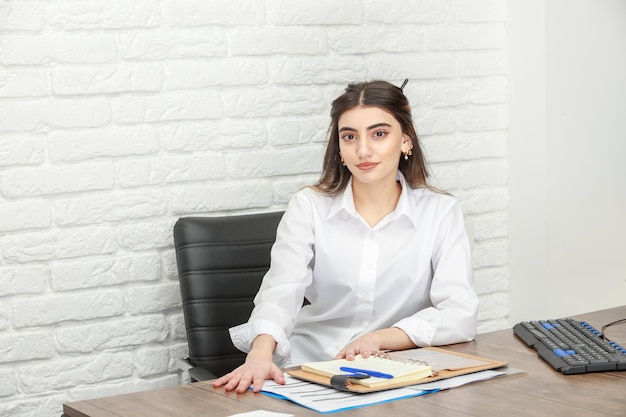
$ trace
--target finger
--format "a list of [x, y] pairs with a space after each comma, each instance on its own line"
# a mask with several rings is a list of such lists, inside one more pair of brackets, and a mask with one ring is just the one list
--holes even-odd
[[355, 356], [355, 350], [352, 348], [348, 348], [350, 349], [346, 349], [345, 356], [346, 359], [349, 360], [354, 360]]
[[243, 393], [247, 391], [251, 385], [251, 379], [245, 377], [240, 380], [236, 390], [237, 393]]
[[273, 368], [270, 374], [270, 378], [274, 380], [277, 383], [282, 384], [280, 385], [285, 384], [285, 379], [283, 371], [276, 367], [277, 368]]

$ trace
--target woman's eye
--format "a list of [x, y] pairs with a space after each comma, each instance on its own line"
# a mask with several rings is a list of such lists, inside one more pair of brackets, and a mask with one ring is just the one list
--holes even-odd
[[353, 134], [347, 133], [342, 136], [342, 139], [347, 140], [352, 140], [356, 137]]
[[388, 132], [382, 131], [376, 131], [375, 133], [374, 131], [374, 136], [378, 138], [380, 138], [384, 137], [387, 133]]

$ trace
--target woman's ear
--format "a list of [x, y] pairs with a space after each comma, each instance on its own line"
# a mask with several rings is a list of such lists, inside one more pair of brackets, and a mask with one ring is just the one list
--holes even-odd
[[405, 134], [403, 134], [403, 140], [401, 146], [401, 150], [403, 153], [407, 153], [408, 151], [412, 150], [413, 146], [412, 142], [409, 136]]

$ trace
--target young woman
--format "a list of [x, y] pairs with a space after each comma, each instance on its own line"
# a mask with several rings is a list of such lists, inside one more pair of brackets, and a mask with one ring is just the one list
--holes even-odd
[[[281, 367], [305, 362], [341, 358], [353, 359], [358, 353], [365, 357], [378, 350], [398, 350], [431, 345], [441, 345], [472, 340], [476, 330], [477, 296], [474, 290], [469, 244], [460, 207], [456, 199], [429, 186], [427, 166], [413, 124], [409, 102], [400, 88], [382, 80], [350, 85], [332, 104], [328, 143], [321, 177], [318, 183], [294, 194], [280, 224], [272, 251], [270, 268], [255, 299], [255, 307], [248, 322], [230, 330], [234, 345], [248, 354], [244, 365], [215, 381], [214, 385], [242, 393], [251, 386], [258, 392], [266, 378], [285, 383]], [[310, 303], [303, 307], [304, 298]]]

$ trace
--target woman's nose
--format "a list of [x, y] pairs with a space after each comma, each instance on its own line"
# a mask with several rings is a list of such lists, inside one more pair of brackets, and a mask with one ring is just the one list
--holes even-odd
[[358, 141], [357, 156], [360, 158], [366, 158], [370, 156], [371, 154], [371, 147], [369, 141], [366, 139], [361, 139]]

